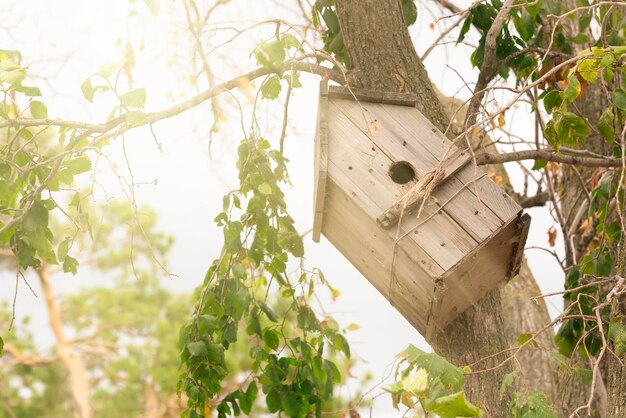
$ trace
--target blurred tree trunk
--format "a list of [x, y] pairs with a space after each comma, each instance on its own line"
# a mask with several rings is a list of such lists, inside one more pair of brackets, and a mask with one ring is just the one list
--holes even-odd
[[74, 414], [76, 418], [91, 418], [93, 415], [91, 402], [90, 383], [87, 375], [86, 366], [82, 358], [73, 351], [71, 343], [66, 337], [63, 328], [63, 323], [60, 312], [55, 300], [55, 296], [50, 283], [51, 279], [49, 271], [44, 264], [37, 272], [39, 277], [48, 315], [50, 325], [56, 340], [56, 349], [57, 355], [61, 363], [68, 373], [69, 384], [74, 406]]
[[[528, 296], [536, 296], [539, 292], [535, 281], [528, 269], [524, 268], [523, 273], [509, 284], [506, 292], [494, 291], [459, 317], [430, 342], [438, 353], [456, 365], [466, 365], [481, 362], [474, 368], [489, 371], [468, 376], [466, 391], [471, 400], [486, 411], [487, 416], [504, 417], [508, 415], [508, 396], [500, 398], [499, 389], [504, 375], [512, 370], [513, 362], [494, 368], [508, 357], [503, 351], [510, 347], [520, 333], [531, 333], [540, 329], [549, 321], [545, 302], [531, 302]], [[438, 99], [422, 63], [417, 55], [404, 22], [399, 0], [337, 0], [336, 5], [341, 28], [351, 64], [349, 79], [351, 86], [367, 88], [382, 91], [400, 91], [402, 86], [407, 91], [417, 93], [417, 108], [436, 126], [444, 132], [448, 127], [448, 117], [442, 104]], [[532, 365], [530, 370], [523, 369], [523, 384], [527, 384], [526, 389], [544, 391], [550, 395], [554, 389], [554, 379], [546, 350], [529, 350], [524, 353], [523, 365]], [[547, 345], [551, 344], [551, 329], [544, 338]]]

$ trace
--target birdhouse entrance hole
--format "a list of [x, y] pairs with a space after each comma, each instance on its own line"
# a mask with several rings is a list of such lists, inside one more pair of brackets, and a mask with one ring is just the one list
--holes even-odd
[[389, 170], [389, 175], [394, 182], [398, 184], [405, 184], [411, 181], [416, 177], [416, 173], [411, 164], [405, 161], [400, 161], [392, 164]]

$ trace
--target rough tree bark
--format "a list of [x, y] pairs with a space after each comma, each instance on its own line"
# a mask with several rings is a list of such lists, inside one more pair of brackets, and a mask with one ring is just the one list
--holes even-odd
[[[621, 356], [618, 360], [612, 353], [609, 353], [607, 359], [606, 375], [607, 401], [607, 417], [626, 418], [626, 355]], [[615, 299], [612, 304], [611, 311], [612, 318], [619, 318], [622, 324], [626, 327], [626, 293], [620, 297]], [[618, 259], [617, 274], [622, 277], [626, 277], [626, 247], [622, 244], [619, 250]], [[621, 285], [626, 287], [626, 282]], [[610, 347], [613, 348], [613, 343]]]
[[[399, 91], [402, 85], [406, 91], [418, 93], [418, 109], [438, 127], [444, 131], [448, 129], [448, 118], [441, 103], [437, 98], [425, 69], [414, 49], [407, 29], [404, 24], [399, 0], [336, 0], [336, 6], [342, 32], [352, 67], [349, 78], [351, 86], [387, 91]], [[487, 370], [501, 363], [508, 356], [501, 352], [508, 348], [520, 333], [534, 332], [545, 325], [548, 317], [545, 304], [530, 302], [528, 296], [536, 296], [537, 286], [530, 272], [526, 268], [504, 294], [507, 298], [502, 301], [500, 291], [496, 290], [462, 315], [447, 327], [445, 331], [430, 342], [438, 353], [457, 365], [477, 364], [475, 369]], [[508, 415], [508, 398], [499, 396], [499, 389], [502, 378], [512, 367], [512, 361], [499, 368], [469, 376], [465, 389], [470, 399], [485, 410], [487, 416], [503, 417]], [[532, 384], [531, 390], [544, 390], [549, 394], [553, 394], [554, 382], [552, 372], [544, 367], [547, 363], [545, 351], [525, 352], [525, 361], [534, 361], [538, 366], [539, 373], [529, 369], [523, 382]], [[503, 311], [522, 314], [524, 321], [515, 321], [516, 315], [503, 316]], [[549, 336], [546, 343], [551, 343]]]

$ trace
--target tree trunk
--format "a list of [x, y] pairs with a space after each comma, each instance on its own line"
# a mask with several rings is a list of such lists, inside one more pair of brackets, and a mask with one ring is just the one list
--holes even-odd
[[[626, 418], [626, 355], [622, 355], [620, 359], [616, 358], [612, 353], [608, 353], [606, 373], [607, 403], [607, 416], [613, 418]], [[626, 327], [626, 294], [622, 294], [621, 297], [614, 298], [611, 308], [611, 318], [620, 318], [622, 325]], [[626, 277], [626, 247], [622, 244], [619, 250], [617, 270], [618, 275], [622, 277]], [[626, 281], [620, 284], [622, 292], [626, 290]], [[612, 343], [609, 343], [612, 350], [614, 348]]]
[[66, 338], [60, 313], [55, 300], [53, 291], [50, 282], [50, 274], [46, 267], [43, 267], [37, 271], [39, 276], [43, 295], [46, 305], [50, 325], [56, 339], [56, 349], [58, 357], [68, 374], [71, 392], [74, 405], [75, 418], [91, 418], [93, 415], [91, 404], [90, 384], [87, 375], [86, 367], [82, 358], [73, 352], [71, 344]]
[[[500, 398], [499, 391], [502, 377], [512, 369], [512, 361], [498, 367], [508, 356], [504, 352], [520, 333], [534, 332], [544, 326], [548, 318], [544, 302], [531, 303], [526, 293], [530, 289], [529, 293], [535, 296], [537, 286], [529, 271], [525, 268], [525, 273], [514, 281], [510, 291], [505, 292], [507, 299], [502, 301], [499, 289], [494, 291], [459, 317], [430, 342], [438, 353], [456, 365], [469, 365], [489, 357], [475, 366], [474, 370], [490, 370], [469, 376], [465, 390], [471, 400], [485, 410], [487, 416], [503, 417], [508, 415], [508, 397]], [[349, 78], [351, 86], [367, 88], [382, 91], [407, 91], [417, 93], [417, 107], [433, 124], [443, 131], [448, 129], [448, 118], [441, 103], [437, 97], [424, 67], [416, 53], [405, 25], [399, 0], [336, 0], [336, 6], [341, 28], [351, 65]], [[540, 351], [540, 373], [531, 372], [524, 381], [534, 390], [544, 390], [551, 395], [554, 381], [551, 373], [545, 374], [544, 361], [547, 355], [545, 351]], [[509, 312], [514, 312], [524, 315], [525, 321], [504, 321], [503, 306]], [[536, 355], [529, 351], [524, 356], [532, 357]], [[522, 293], [514, 289], [526, 289]]]

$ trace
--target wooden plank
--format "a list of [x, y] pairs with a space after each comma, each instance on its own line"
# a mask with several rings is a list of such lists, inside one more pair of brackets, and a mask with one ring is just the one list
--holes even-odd
[[505, 283], [513, 248], [512, 242], [516, 239], [518, 232], [517, 219], [513, 218], [491, 238], [487, 240], [472, 253], [464, 258], [460, 263], [443, 276], [435, 290], [431, 311], [428, 322], [427, 341], [459, 315], [495, 288]]
[[[331, 112], [329, 116], [330, 120], [329, 165], [329, 177], [338, 184], [346, 194], [357, 200], [367, 214], [374, 220], [388, 206], [409, 190], [410, 184], [401, 185], [394, 183], [388, 175], [387, 171], [392, 162], [388, 157], [371, 145], [368, 138], [361, 134], [342, 113]], [[433, 214], [438, 209], [434, 204], [424, 208], [421, 219], [417, 219], [413, 216], [406, 216], [400, 227], [400, 236], [418, 226], [418, 231], [401, 244], [410, 246], [413, 240], [419, 248], [405, 248], [410, 252], [414, 251], [419, 252], [422, 259], [427, 259], [421, 253], [425, 253], [445, 271], [456, 263], [476, 246], [477, 242], [444, 212]], [[386, 231], [396, 237], [396, 229]], [[428, 218], [428, 222], [421, 221]]]
[[467, 184], [469, 188], [483, 204], [499, 217], [504, 223], [512, 218], [517, 216], [522, 209], [511, 197], [507, 195], [506, 191], [490, 179], [486, 177], [479, 180], [472, 184], [470, 184], [474, 179], [484, 174], [484, 170], [478, 167], [471, 165], [460, 171], [457, 176], [463, 183]]
[[[489, 236], [504, 223], [491, 210], [485, 210], [485, 205], [475, 195], [472, 190], [473, 186], [473, 181], [467, 181], [467, 186], [454, 176], [442, 184], [433, 192], [433, 196], [441, 206], [445, 204], [444, 210], [453, 219], [478, 242]], [[372, 142], [370, 137], [363, 132], [350, 116], [336, 106], [335, 101], [330, 101], [330, 111], [331, 135], [341, 142], [352, 141], [349, 145], [350, 152], [363, 154], [369, 157], [362, 163], [371, 165], [383, 175], [388, 178], [389, 161], [398, 161], [397, 155], [403, 155], [409, 161], [419, 177], [420, 171], [412, 156], [407, 156], [407, 150], [401, 145], [397, 147], [398, 139], [387, 139], [383, 141], [388, 151], [382, 150], [378, 142]], [[402, 194], [406, 193], [414, 183], [412, 182], [398, 189], [396, 183], [390, 182], [394, 186], [391, 190], [399, 190]], [[384, 199], [387, 195], [382, 195], [384, 188], [370, 192]], [[394, 194], [394, 203], [401, 197]], [[466, 171], [474, 165], [464, 167]], [[486, 177], [483, 181], [490, 181]], [[379, 134], [378, 130], [374, 135]], [[479, 171], [480, 175], [485, 174]]]
[[412, 93], [388, 92], [383, 92], [367, 89], [351, 88], [335, 86], [329, 86], [328, 94], [330, 98], [374, 103], [382, 103], [414, 107], [416, 104], [416, 96]]
[[[439, 131], [416, 109], [374, 104], [368, 104], [367, 109], [369, 116], [377, 121], [378, 130], [369, 134], [369, 138], [394, 160], [398, 155], [407, 156], [407, 160], [411, 162], [415, 168], [418, 176], [422, 176], [431, 169], [437, 165], [446, 152], [458, 153], [461, 160], [466, 157], [462, 154], [468, 151], [460, 151], [456, 148], [449, 148], [451, 142]], [[475, 181], [485, 173], [471, 163], [458, 171], [456, 176], [488, 209], [504, 223], [517, 214], [521, 208], [498, 186], [489, 179], [485, 178]], [[363, 118], [363, 110], [355, 108], [354, 104], [344, 100], [331, 100], [329, 109], [332, 114], [340, 111], [359, 125]]]
[[[423, 206], [424, 200], [430, 197], [422, 193], [411, 190], [382, 213], [376, 220], [383, 228], [388, 229], [396, 225], [402, 213], [409, 215], [416, 211]], [[440, 164], [442, 166], [441, 171], [428, 173], [426, 177], [417, 180], [419, 185], [420, 189], [425, 189], [434, 190], [456, 173], [460, 169], [471, 161], [466, 154], [461, 166], [456, 164], [459, 160], [456, 156], [458, 152], [452, 158], [443, 160]]]
[[312, 238], [314, 242], [319, 242], [322, 225], [323, 221], [324, 205], [326, 194], [327, 172], [328, 148], [328, 83], [323, 81], [320, 84], [320, 95], [318, 109], [317, 126], [317, 130], [315, 138], [314, 165], [314, 215], [312, 233]]
[[376, 232], [374, 221], [364, 214], [360, 207], [341, 193], [340, 188], [330, 179], [327, 187], [330, 191], [327, 203], [327, 216], [322, 232], [350, 261], [385, 298], [421, 333], [425, 334], [428, 309], [432, 295], [432, 278], [403, 250], [398, 247], [394, 264], [394, 274], [393, 279], [390, 272], [394, 248], [392, 239], [386, 234], [379, 236]]

